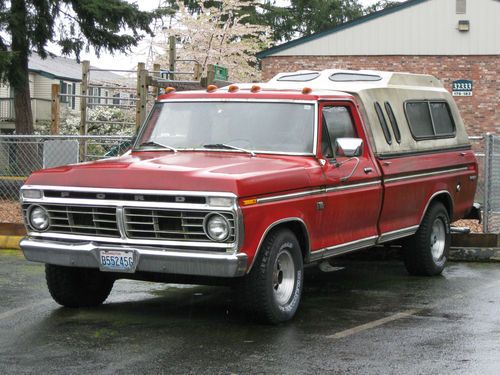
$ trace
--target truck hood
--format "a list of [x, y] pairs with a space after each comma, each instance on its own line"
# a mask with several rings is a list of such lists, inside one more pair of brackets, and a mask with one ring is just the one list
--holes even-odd
[[246, 154], [222, 152], [181, 151], [177, 153], [157, 151], [153, 152], [136, 152], [117, 158], [106, 159], [97, 161], [42, 170], [33, 173], [25, 183], [29, 185], [62, 186], [105, 188], [166, 190], [231, 192], [240, 197], [253, 196], [281, 191], [299, 189], [311, 186], [310, 175], [311, 170], [320, 168], [318, 163], [313, 157], [297, 156], [283, 156], [259, 155], [252, 157]]

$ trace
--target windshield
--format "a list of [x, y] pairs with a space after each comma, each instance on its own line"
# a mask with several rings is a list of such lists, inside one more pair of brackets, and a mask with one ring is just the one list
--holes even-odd
[[314, 105], [309, 103], [247, 102], [175, 102], [157, 103], [153, 109], [148, 121], [136, 145], [139, 149], [150, 148], [169, 148], [174, 150], [191, 149], [203, 149], [233, 151], [237, 149], [259, 152], [304, 154], [313, 154], [314, 138]]

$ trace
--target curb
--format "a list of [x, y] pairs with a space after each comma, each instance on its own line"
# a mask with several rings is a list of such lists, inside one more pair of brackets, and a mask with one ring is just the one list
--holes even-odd
[[11, 249], [9, 250], [15, 249], [20, 250], [19, 241], [25, 236], [16, 236], [4, 235], [0, 235], [0, 250], [5, 249]]
[[479, 248], [475, 247], [451, 247], [450, 250], [449, 259], [452, 261], [480, 262], [500, 262], [500, 247]]

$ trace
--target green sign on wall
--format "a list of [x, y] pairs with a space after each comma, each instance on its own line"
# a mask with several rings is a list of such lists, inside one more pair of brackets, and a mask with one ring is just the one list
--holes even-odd
[[227, 81], [229, 77], [228, 73], [228, 69], [226, 67], [218, 66], [220, 65], [215, 65], [215, 80], [220, 80]]

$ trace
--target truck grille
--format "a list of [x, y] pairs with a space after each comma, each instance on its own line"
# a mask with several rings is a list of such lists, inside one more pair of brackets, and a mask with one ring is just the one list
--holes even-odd
[[[205, 211], [190, 211], [155, 209], [131, 208], [125, 208], [124, 212], [125, 220], [126, 234], [128, 238], [137, 239], [154, 239], [186, 241], [212, 241], [204, 232], [203, 224], [205, 217], [210, 213]], [[231, 227], [230, 235], [225, 242], [234, 242], [235, 238], [235, 227], [234, 218], [231, 213], [223, 212], [218, 212], [227, 219]]]
[[[132, 239], [151, 239], [181, 241], [195, 241], [208, 242], [213, 241], [205, 234], [203, 225], [205, 217], [215, 211], [206, 211], [136, 208], [124, 208], [123, 216], [126, 237]], [[50, 224], [47, 232], [52, 233], [99, 236], [103, 237], [120, 238], [120, 232], [117, 221], [117, 208], [102, 206], [41, 204], [40, 206], [46, 209], [50, 218]], [[217, 212], [228, 220], [231, 228], [230, 234], [225, 243], [231, 243], [235, 241], [235, 220], [233, 214], [228, 212]], [[28, 227], [33, 230], [30, 226], [28, 215], [30, 204], [23, 204], [23, 214]]]
[[[84, 235], [92, 235], [110, 237], [120, 237], [116, 219], [116, 208], [112, 207], [92, 206], [78, 206], [56, 205], [42, 205], [48, 211], [50, 219], [50, 225], [48, 231], [58, 233]], [[27, 205], [23, 205], [23, 213], [25, 217], [26, 223], [30, 223], [27, 217]]]

